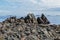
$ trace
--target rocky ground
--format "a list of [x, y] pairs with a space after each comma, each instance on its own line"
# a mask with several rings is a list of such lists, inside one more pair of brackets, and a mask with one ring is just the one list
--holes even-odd
[[35, 18], [34, 14], [29, 14], [25, 17], [18, 18], [14, 17], [11, 17], [6, 19], [5, 21], [1, 22], [0, 23], [0, 40], [60, 40], [60, 25], [54, 25], [56, 24], [52, 25], [51, 25], [47, 18], [46, 18], [44, 14], [40, 15], [42, 16], [40, 17]]

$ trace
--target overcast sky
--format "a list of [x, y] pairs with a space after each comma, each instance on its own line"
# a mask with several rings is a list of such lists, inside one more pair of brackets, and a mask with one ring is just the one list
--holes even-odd
[[60, 0], [0, 0], [0, 15], [25, 15], [30, 12], [36, 14], [41, 14], [42, 13], [50, 15], [60, 15]]

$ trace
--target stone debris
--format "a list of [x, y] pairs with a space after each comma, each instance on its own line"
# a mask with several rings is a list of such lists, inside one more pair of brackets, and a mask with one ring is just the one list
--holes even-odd
[[50, 25], [50, 23], [46, 17], [45, 17], [43, 13], [42, 16], [37, 18], [35, 18], [34, 14], [28, 14], [25, 18], [23, 17], [19, 18], [13, 17], [7, 18], [5, 21], [1, 22], [0, 23], [0, 40], [60, 40], [60, 25]]

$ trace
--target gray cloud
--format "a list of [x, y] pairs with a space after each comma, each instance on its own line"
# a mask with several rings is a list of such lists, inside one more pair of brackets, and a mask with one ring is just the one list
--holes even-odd
[[[3, 0], [7, 3], [6, 4], [2, 6], [1, 4], [0, 7], [0, 8], [3, 12], [3, 10], [7, 10], [11, 12], [8, 14], [13, 14], [14, 12], [15, 16], [17, 14], [21, 14], [22, 13], [23, 14], [29, 12], [31, 12], [36, 13], [34, 12], [38, 13], [39, 12], [40, 14], [41, 10], [43, 12], [49, 10], [50, 11], [54, 9], [52, 8], [58, 8], [59, 7], [60, 9], [60, 0]], [[5, 13], [6, 13], [6, 12], [5, 11]]]

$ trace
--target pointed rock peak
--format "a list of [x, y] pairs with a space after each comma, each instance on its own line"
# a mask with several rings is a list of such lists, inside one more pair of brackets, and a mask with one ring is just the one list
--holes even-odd
[[41, 16], [42, 20], [44, 18], [46, 18], [44, 14], [42, 12]]
[[33, 13], [30, 13], [26, 16], [30, 18], [35, 18], [34, 14]]
[[33, 13], [29, 13], [25, 18], [25, 22], [28, 23], [37, 23], [37, 21]]
[[41, 15], [44, 16], [43, 12]]
[[19, 18], [22, 19], [24, 19], [24, 17]]
[[44, 22], [44, 24], [49, 24], [50, 23], [46, 16], [43, 14], [42, 13], [41, 18]]

